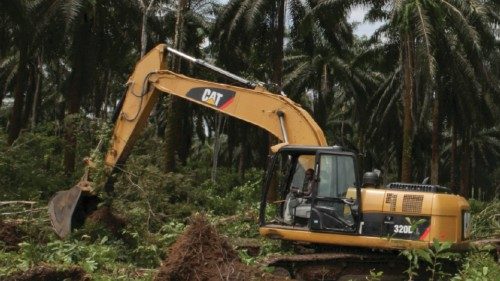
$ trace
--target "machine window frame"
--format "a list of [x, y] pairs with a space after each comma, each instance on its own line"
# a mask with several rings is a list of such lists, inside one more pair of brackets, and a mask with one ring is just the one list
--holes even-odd
[[[320, 151], [322, 150], [316, 152], [315, 168], [315, 182], [316, 186], [312, 198], [312, 207], [314, 212], [318, 212], [318, 208], [323, 209], [321, 202], [328, 204], [343, 204], [350, 207], [352, 216], [351, 226], [346, 225], [343, 227], [327, 228], [311, 230], [311, 231], [332, 232], [340, 233], [345, 232], [355, 233], [358, 231], [359, 223], [362, 219], [360, 210], [361, 202], [361, 188], [359, 180], [359, 174], [357, 162], [357, 159], [354, 153], [350, 152], [332, 151]], [[352, 201], [344, 197], [318, 197], [318, 193], [321, 182], [320, 174], [321, 168], [321, 157], [325, 155], [338, 156], [342, 157], [343, 156], [349, 157], [353, 160], [354, 178], [355, 181], [353, 186], [356, 190], [356, 198]], [[312, 227], [313, 220], [309, 223]]]
[[[359, 180], [359, 175], [358, 168], [357, 159], [353, 153], [349, 152], [338, 152], [322, 151], [318, 151], [316, 154], [315, 169], [315, 177], [314, 179], [316, 184], [316, 188], [314, 194], [314, 196], [316, 199], [319, 188], [320, 182], [319, 174], [321, 169], [320, 162], [321, 156], [323, 155], [344, 156], [351, 157], [353, 161], [354, 176], [355, 178], [354, 186], [356, 189], [356, 199], [360, 200], [361, 196], [361, 186]], [[341, 197], [329, 197], [332, 198], [343, 198]]]

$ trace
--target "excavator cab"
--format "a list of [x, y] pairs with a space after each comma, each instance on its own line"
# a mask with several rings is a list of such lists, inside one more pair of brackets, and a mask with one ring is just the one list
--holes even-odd
[[[359, 206], [360, 190], [355, 155], [335, 147], [286, 146], [273, 156], [266, 173], [263, 189], [261, 204], [260, 222], [261, 226], [271, 226], [277, 228], [293, 228], [314, 231], [348, 233], [355, 233], [359, 224]], [[311, 184], [312, 188], [309, 193], [305, 190], [308, 183], [305, 177], [306, 170], [314, 170], [314, 176]]]

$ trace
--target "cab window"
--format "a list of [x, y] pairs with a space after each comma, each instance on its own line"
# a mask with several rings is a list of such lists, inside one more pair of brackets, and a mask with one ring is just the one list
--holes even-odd
[[356, 194], [355, 190], [356, 182], [355, 167], [354, 160], [351, 156], [341, 155], [321, 154], [319, 162], [319, 180], [317, 197], [340, 198], [355, 198]]

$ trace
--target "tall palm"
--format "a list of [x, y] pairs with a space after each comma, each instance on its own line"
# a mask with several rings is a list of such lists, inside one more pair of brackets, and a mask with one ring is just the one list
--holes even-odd
[[[180, 98], [174, 97], [168, 97], [169, 107], [168, 105], [169, 111], [167, 117], [166, 138], [165, 142], [166, 152], [165, 170], [168, 172], [173, 172], [176, 167], [176, 158], [179, 151], [179, 144], [182, 143], [181, 137], [182, 127], [182, 121], [180, 122], [175, 120], [179, 116], [183, 116], [183, 111], [185, 111], [187, 106]], [[176, 19], [175, 24], [175, 34], [173, 40], [173, 47], [179, 50], [183, 50], [183, 44], [182, 35], [184, 34], [185, 18], [188, 7], [188, 0], [178, 0], [177, 3]], [[177, 57], [172, 59], [169, 67], [178, 72], [180, 71], [181, 62], [180, 58]]]
[[[26, 92], [30, 84], [34, 84], [36, 73], [40, 73], [42, 69], [37, 69], [35, 61], [39, 60], [43, 49], [40, 47], [50, 42], [58, 41], [61, 37], [61, 33], [57, 33], [51, 32], [51, 29], [60, 22], [68, 21], [72, 15], [72, 9], [65, 9], [65, 3], [57, 0], [29, 1], [22, 1], [6, 0], [0, 2], [0, 10], [4, 19], [2, 23], [11, 25], [7, 29], [13, 41], [6, 41], [1, 51], [2, 55], [7, 55], [11, 57], [10, 62], [15, 61], [15, 68], [11, 68], [7, 77], [6, 86], [11, 88], [14, 103], [9, 120], [8, 133], [8, 143], [12, 144], [18, 136], [23, 126], [23, 120], [26, 121], [31, 109], [25, 103], [25, 97], [28, 93], [28, 100], [31, 103], [32, 99], [29, 95], [32, 91]], [[25, 112], [25, 118], [23, 118], [23, 112]]]
[[[444, 93], [438, 90], [445, 88], [441, 84], [445, 81], [439, 78], [438, 72], [447, 66], [446, 56], [441, 56], [443, 43], [453, 47], [447, 50], [462, 57], [466, 65], [466, 71], [472, 71], [476, 77], [469, 83], [479, 83], [486, 80], [488, 76], [483, 67], [481, 52], [481, 48], [488, 39], [488, 31], [481, 22], [485, 17], [484, 4], [480, 1], [470, 1], [466, 3], [458, 1], [407, 0], [409, 1], [378, 1], [373, 3], [373, 7], [369, 15], [372, 19], [377, 18], [387, 19], [387, 24], [381, 28], [389, 39], [389, 44], [398, 45], [400, 52], [397, 71], [401, 71], [402, 76], [403, 126], [402, 167], [402, 181], [409, 181], [411, 177], [412, 142], [416, 133], [416, 128], [423, 125], [426, 119], [429, 101], [434, 96], [433, 117], [434, 123], [431, 169], [433, 183], [437, 183], [439, 150], [438, 139], [440, 118], [439, 103]], [[454, 43], [446, 42], [456, 38]], [[458, 53], [465, 52], [465, 56]]]
[[[313, 41], [306, 44], [298, 44], [289, 51], [289, 55], [285, 59], [286, 68], [285, 83], [287, 91], [292, 98], [300, 99], [301, 93], [308, 92], [313, 94], [313, 110], [315, 119], [328, 135], [337, 136], [334, 141], [343, 143], [344, 139], [335, 132], [331, 132], [328, 128], [340, 129], [334, 124], [341, 124], [340, 127], [345, 124], [345, 118], [351, 124], [355, 126], [359, 137], [355, 141], [353, 147], [361, 151], [365, 151], [365, 136], [367, 121], [367, 108], [371, 97], [370, 92], [378, 83], [376, 72], [366, 71], [365, 61], [358, 54], [362, 49], [359, 43], [353, 44], [352, 39], [352, 32], [344, 18], [339, 18], [336, 29], [325, 29], [318, 26], [314, 28], [314, 35], [310, 37]], [[336, 115], [333, 119], [329, 118], [327, 126], [327, 115], [333, 116], [339, 110], [345, 114], [349, 111], [349, 116]], [[332, 43], [332, 38], [344, 38]], [[307, 46], [305, 49], [300, 46]]]
[[[141, 19], [141, 11], [136, 2], [126, 2], [116, 7], [115, 0], [101, 1], [76, 0], [68, 3], [68, 9], [72, 11], [72, 18], [66, 29], [67, 33], [65, 42], [70, 46], [67, 52], [67, 64], [72, 69], [64, 83], [67, 84], [63, 90], [65, 94], [65, 146], [64, 161], [67, 174], [72, 174], [75, 167], [76, 147], [77, 147], [76, 136], [77, 130], [75, 122], [80, 113], [98, 115], [106, 111], [106, 105], [114, 104], [110, 99], [111, 92], [110, 87], [122, 83], [127, 77], [123, 74], [129, 72], [130, 63], [136, 61], [141, 49], [138, 38], [140, 33]], [[122, 92], [123, 88], [118, 88], [117, 92]], [[111, 36], [115, 40], [110, 40], [106, 37]], [[130, 56], [136, 53], [137, 57]], [[118, 93], [115, 98], [120, 98]]]
[[[210, 1], [202, 0], [193, 1], [177, 0], [175, 22], [176, 23], [172, 23], [175, 31], [172, 35], [174, 48], [198, 57], [202, 55], [201, 47], [208, 33], [210, 22], [208, 17], [213, 5]], [[193, 133], [193, 111], [192, 106], [182, 99], [174, 97], [168, 97], [168, 112], [166, 117], [165, 142], [166, 157], [165, 166], [165, 170], [169, 172], [176, 170], [179, 164], [186, 164], [191, 146]], [[170, 67], [178, 72], [194, 74], [197, 73], [179, 58], [173, 58]]]
[[4, 13], [10, 20], [12, 24], [12, 35], [14, 38], [12, 42], [17, 50], [15, 53], [16, 59], [15, 81], [13, 84], [13, 92], [14, 102], [11, 115], [9, 119], [8, 136], [7, 144], [12, 144], [18, 136], [22, 126], [21, 121], [24, 103], [24, 97], [26, 86], [26, 82], [28, 74], [28, 65], [30, 49], [30, 36], [35, 29], [35, 26], [31, 19], [30, 14], [32, 11], [26, 1], [3, 1], [1, 3], [0, 10], [5, 11]]
[[[316, 20], [321, 20], [320, 24], [333, 32], [324, 33], [323, 36], [332, 36], [327, 38], [331, 44], [335, 44], [339, 41], [334, 36], [342, 34], [337, 26], [345, 23], [340, 19], [345, 19], [345, 11], [329, 21], [332, 14], [321, 13], [321, 9], [313, 8], [319, 3], [315, 1], [277, 1], [261, 0], [257, 1], [241, 0], [233, 0], [222, 8], [216, 22], [212, 36], [213, 48], [219, 55], [218, 62], [226, 68], [241, 75], [254, 77], [258, 80], [269, 82], [270, 90], [278, 92], [285, 86], [290, 96], [296, 100], [301, 100], [301, 82], [292, 78], [283, 76], [283, 71], [290, 73], [293, 66], [310, 59], [312, 49], [307, 51], [313, 41], [312, 27]], [[323, 95], [317, 95], [315, 112], [318, 116], [320, 111], [325, 112], [324, 103], [319, 101]], [[229, 131], [235, 136], [228, 138], [232, 140], [249, 128], [238, 126], [237, 130]], [[320, 69], [318, 76], [331, 71], [321, 66], [314, 70]], [[285, 34], [288, 38], [290, 51], [284, 51], [285, 45]], [[328, 80], [323, 78], [323, 88], [328, 88]], [[283, 58], [283, 52], [288, 52], [288, 58]], [[312, 80], [305, 77], [302, 84]], [[268, 143], [262, 143], [262, 147], [268, 147]], [[287, 19], [285, 24], [285, 15], [290, 15]], [[320, 90], [319, 83], [315, 89]], [[247, 154], [242, 150], [241, 156]], [[271, 137], [268, 142], [274, 142]], [[321, 75], [326, 79], [328, 75]], [[247, 145], [240, 145], [246, 149]], [[347, 37], [342, 40], [349, 40]], [[244, 137], [241, 141], [245, 141]]]
[[[219, 10], [211, 37], [212, 49], [217, 54], [217, 63], [232, 72], [244, 76], [267, 82], [269, 90], [277, 93], [282, 90], [283, 82], [283, 61], [285, 30], [285, 16], [287, 7], [294, 14], [297, 9], [302, 7], [302, 1], [285, 1], [281, 0], [277, 1], [263, 0], [254, 1], [246, 0], [231, 0]], [[245, 165], [242, 164], [249, 161], [250, 155], [248, 135], [266, 135], [247, 126], [236, 125], [239, 121], [228, 120], [229, 145], [237, 152], [232, 156], [237, 158], [239, 174], [244, 174]], [[271, 136], [257, 138], [258, 150], [267, 149], [270, 143], [277, 141]], [[292, 24], [297, 23], [292, 19]]]

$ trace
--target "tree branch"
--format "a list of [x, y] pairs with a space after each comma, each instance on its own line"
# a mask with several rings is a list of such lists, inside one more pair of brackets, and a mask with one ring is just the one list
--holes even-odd
[[27, 204], [32, 205], [38, 203], [34, 201], [0, 201], [0, 206], [9, 205], [23, 204]]

